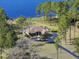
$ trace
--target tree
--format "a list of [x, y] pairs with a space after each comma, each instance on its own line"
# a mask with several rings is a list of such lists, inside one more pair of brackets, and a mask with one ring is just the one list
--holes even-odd
[[6, 19], [9, 19], [8, 15], [6, 13], [3, 8], [0, 8], [0, 16], [2, 16]]
[[[46, 2], [48, 3], [43, 3], [42, 6], [44, 6], [38, 9], [40, 10], [44, 10], [44, 11], [47, 16], [49, 12], [53, 12], [57, 14], [58, 18], [59, 31], [60, 33], [60, 35], [65, 28], [66, 30], [67, 24], [67, 19], [66, 21], [67, 17], [65, 15], [66, 12], [68, 11], [66, 3], [62, 2]], [[56, 45], [59, 43], [60, 39], [59, 39], [55, 42], [57, 42]], [[57, 49], [57, 55], [58, 53], [58, 47]], [[58, 55], [57, 56], [58, 58]]]
[[6, 35], [6, 39], [8, 39], [4, 42], [6, 42], [5, 45], [7, 48], [12, 47], [15, 45], [15, 41], [17, 40], [16, 35], [14, 32], [15, 31], [9, 31]]
[[75, 24], [77, 20], [79, 11], [78, 12], [79, 2], [76, 0], [68, 0], [69, 10], [69, 12], [67, 12], [67, 15], [70, 27], [70, 43], [71, 41], [71, 25], [74, 25], [74, 39], [75, 37]]
[[15, 20], [17, 28], [19, 28], [16, 30], [19, 30], [23, 28], [25, 28], [23, 27], [28, 25], [27, 20], [25, 17], [21, 16]]
[[[44, 4], [46, 7], [47, 8], [43, 7], [42, 6], [43, 10], [44, 8], [47, 13], [51, 11], [55, 12], [57, 14], [58, 18], [58, 19], [59, 33], [62, 34], [63, 32], [61, 31], [65, 31], [65, 33], [63, 35], [64, 38], [65, 36], [65, 43], [66, 41], [66, 29], [71, 25], [69, 24], [71, 19], [68, 15], [70, 13], [67, 13], [71, 10], [68, 8], [70, 6], [69, 1], [64, 1], [60, 2], [51, 2], [51, 8], [49, 3], [45, 4], [44, 2]], [[59, 43], [60, 39], [59, 38], [56, 42], [56, 45]], [[58, 53], [58, 47], [57, 49], [57, 55]], [[42, 10], [41, 8], [40, 10]], [[58, 58], [58, 55], [57, 56]]]
[[5, 40], [6, 36], [5, 38], [7, 31], [8, 33], [9, 28], [8, 30], [7, 24], [5, 18], [1, 17], [0, 18], [0, 36], [1, 38], [0, 41], [1, 39], [0, 43], [1, 41], [0, 46], [2, 46], [2, 44]]
[[[14, 36], [13, 38], [14, 34], [12, 34], [12, 30], [10, 29], [8, 23], [7, 25], [7, 21], [5, 13], [3, 9], [0, 9], [0, 15], [1, 13], [0, 18], [0, 48], [1, 52], [0, 50], [1, 55], [0, 53], [1, 56], [3, 51], [5, 49], [3, 48], [12, 47], [13, 42], [14, 43], [13, 39], [14, 41]], [[0, 58], [2, 59], [2, 56]]]
[[20, 17], [16, 19], [16, 23], [19, 24], [25, 23], [23, 22], [27, 19], [25, 17], [21, 16]]
[[[2, 56], [2, 51], [3, 51], [4, 44], [6, 37], [5, 37], [7, 30], [8, 32], [8, 27], [5, 26], [7, 25], [6, 22], [4, 15], [3, 14], [2, 16], [3, 11], [4, 10], [0, 9], [0, 13], [1, 13], [0, 18], [0, 49], [1, 49], [0, 53]], [[1, 55], [0, 58], [2, 59], [2, 57]], [[2, 12], [1, 12], [1, 11], [2, 11]]]
[[55, 4], [50, 2], [45, 2], [41, 4], [36, 8], [37, 13], [43, 14], [41, 13], [43, 13], [45, 17], [43, 18], [46, 20], [48, 20], [48, 16], [49, 18], [48, 14], [53, 11], [50, 9], [52, 9], [51, 6]]
[[[10, 45], [9, 43], [9, 40], [13, 40], [13, 36], [12, 36], [12, 33], [14, 33], [13, 30], [10, 28], [11, 26], [7, 24], [7, 19], [3, 15], [5, 15], [6, 16], [2, 9], [0, 10], [1, 13], [1, 10], [2, 10], [3, 15], [0, 16], [0, 37], [2, 38], [0, 39], [1, 41], [0, 41], [0, 46], [2, 46], [3, 43], [4, 43], [4, 46], [6, 43]], [[8, 45], [6, 45], [7, 47]], [[10, 39], [8, 40], [8, 39]], [[8, 41], [6, 42], [6, 41]], [[5, 46], [4, 47], [5, 47]]]

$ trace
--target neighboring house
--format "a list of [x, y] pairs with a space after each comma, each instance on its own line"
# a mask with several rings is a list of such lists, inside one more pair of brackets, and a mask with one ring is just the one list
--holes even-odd
[[22, 33], [25, 35], [29, 35], [27, 36], [32, 35], [36, 35], [34, 34], [41, 35], [42, 34], [43, 35], [47, 33], [48, 33], [48, 28], [39, 26], [27, 26], [26, 29], [25, 27], [23, 31], [22, 29]]

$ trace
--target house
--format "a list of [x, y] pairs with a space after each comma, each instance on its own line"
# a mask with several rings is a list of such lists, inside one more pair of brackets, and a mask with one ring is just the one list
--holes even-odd
[[28, 26], [22, 30], [23, 35], [34, 36], [39, 35], [43, 35], [47, 33], [48, 33], [48, 28], [47, 27], [35, 26]]

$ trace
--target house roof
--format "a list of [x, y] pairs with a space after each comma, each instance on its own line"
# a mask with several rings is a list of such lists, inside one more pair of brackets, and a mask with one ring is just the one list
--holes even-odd
[[44, 30], [49, 30], [46, 28], [44, 28], [40, 26], [26, 26], [28, 27], [24, 28], [23, 32], [24, 31], [31, 33], [40, 32]]

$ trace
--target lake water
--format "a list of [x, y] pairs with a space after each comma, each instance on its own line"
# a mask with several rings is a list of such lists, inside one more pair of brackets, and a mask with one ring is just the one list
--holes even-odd
[[[0, 0], [0, 7], [4, 8], [9, 17], [14, 18], [16, 18], [20, 16], [30, 17], [34, 17], [37, 16], [36, 11], [36, 7], [41, 3], [42, 3], [49, 0]], [[52, 0], [55, 1], [60, 1], [58, 0]]]

